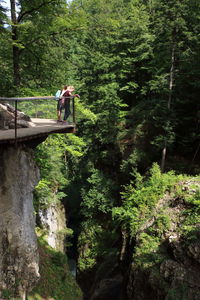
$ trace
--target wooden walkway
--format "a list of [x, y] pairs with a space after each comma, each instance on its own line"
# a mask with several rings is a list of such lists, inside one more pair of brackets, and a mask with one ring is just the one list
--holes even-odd
[[[57, 123], [57, 121], [52, 119], [40, 119], [32, 118], [30, 122], [34, 123], [34, 127], [28, 128], [18, 128], [17, 131], [17, 143], [31, 140], [39, 138], [46, 138], [49, 134], [54, 133], [74, 133], [75, 131], [75, 124], [69, 124]], [[12, 144], [16, 143], [15, 134], [15, 129], [9, 129], [7, 130], [0, 130], [0, 144]]]

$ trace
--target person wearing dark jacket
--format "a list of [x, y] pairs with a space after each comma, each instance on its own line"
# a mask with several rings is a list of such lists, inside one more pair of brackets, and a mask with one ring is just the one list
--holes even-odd
[[69, 117], [71, 113], [70, 108], [70, 100], [72, 97], [76, 97], [80, 98], [81, 97], [77, 94], [72, 94], [74, 90], [74, 87], [72, 86], [67, 86], [67, 88], [64, 92], [64, 89], [61, 93], [61, 100], [63, 104], [65, 110], [64, 112], [64, 116], [63, 121], [65, 124], [68, 117]]

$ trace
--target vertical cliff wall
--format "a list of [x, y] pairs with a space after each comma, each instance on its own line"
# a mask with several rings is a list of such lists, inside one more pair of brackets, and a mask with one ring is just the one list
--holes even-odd
[[56, 203], [58, 204], [53, 204], [48, 207], [44, 209], [39, 211], [40, 226], [44, 229], [46, 230], [46, 238], [49, 245], [53, 248], [58, 251], [61, 251], [63, 254], [65, 251], [65, 234], [64, 234], [66, 227], [66, 223], [65, 210], [64, 206], [60, 203]]
[[37, 168], [30, 150], [18, 146], [17, 148], [9, 146], [11, 147], [0, 148], [0, 294], [0, 298], [3, 298], [3, 294], [11, 290], [14, 296], [19, 296], [24, 299], [26, 292], [30, 290], [35, 284], [39, 278], [38, 265], [38, 261], [37, 242], [35, 232], [35, 219], [32, 200], [33, 200], [32, 192], [39, 179], [39, 171]]

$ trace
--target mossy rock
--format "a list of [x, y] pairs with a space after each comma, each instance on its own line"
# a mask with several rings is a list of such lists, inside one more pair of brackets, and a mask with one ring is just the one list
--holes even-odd
[[40, 275], [41, 277], [37, 285], [29, 295], [27, 300], [43, 300], [41, 299], [50, 300], [83, 300], [82, 292], [69, 270], [67, 259], [66, 255], [60, 252], [58, 252], [51, 248], [41, 236], [39, 239], [40, 271]]

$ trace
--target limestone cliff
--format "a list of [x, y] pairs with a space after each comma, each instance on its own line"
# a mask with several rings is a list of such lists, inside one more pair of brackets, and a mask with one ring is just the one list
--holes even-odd
[[55, 204], [52, 204], [48, 207], [44, 209], [40, 209], [39, 212], [39, 217], [40, 227], [41, 227], [46, 230], [46, 239], [49, 245], [53, 248], [58, 251], [65, 252], [65, 234], [64, 234], [66, 227], [65, 207], [60, 203], [58, 204], [59, 203]]
[[155, 208], [153, 216], [143, 224], [139, 231], [135, 240], [134, 250], [132, 253], [132, 262], [129, 269], [128, 290], [127, 298], [137, 300], [200, 300], [200, 294], [200, 217], [199, 212], [200, 180], [195, 178], [181, 183], [177, 186], [179, 193], [168, 194], [158, 202]]
[[13, 296], [19, 296], [24, 299], [27, 292], [32, 289], [39, 277], [38, 262], [39, 258], [37, 248], [37, 241], [35, 233], [35, 219], [33, 205], [33, 190], [39, 179], [39, 171], [34, 161], [30, 150], [19, 146], [17, 148], [11, 147], [5, 147], [0, 149], [0, 234], [0, 289], [1, 297], [2, 299], [4, 294], [9, 292]]

